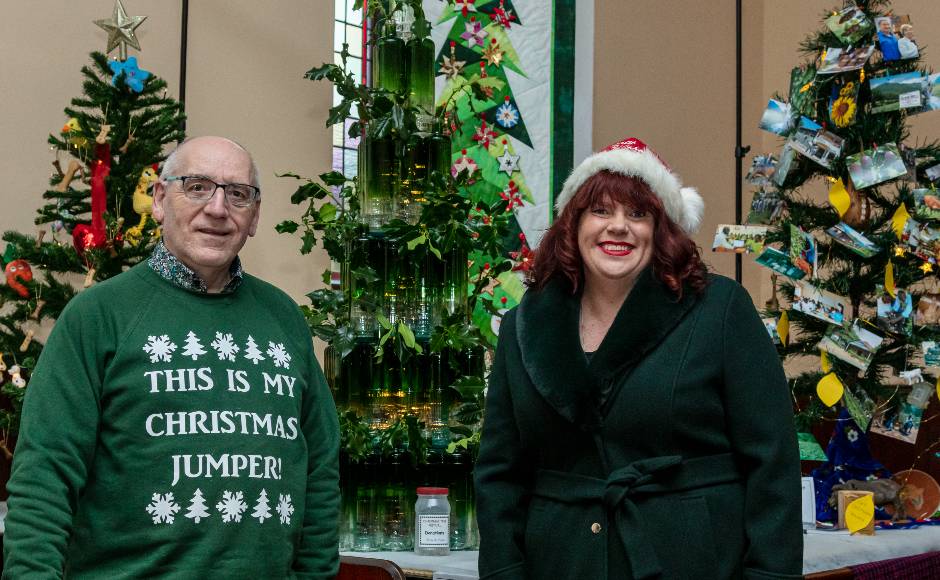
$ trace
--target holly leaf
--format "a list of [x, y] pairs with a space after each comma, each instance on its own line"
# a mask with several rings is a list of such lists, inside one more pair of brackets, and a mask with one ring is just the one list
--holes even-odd
[[341, 173], [336, 171], [333, 171], [325, 173], [319, 175], [319, 179], [327, 186], [340, 186], [344, 185], [347, 180], [345, 176]]
[[290, 220], [285, 220], [275, 226], [275, 230], [279, 233], [294, 233], [298, 230], [299, 226], [297, 222]]
[[410, 251], [414, 251], [417, 246], [424, 244], [427, 240], [426, 236], [423, 234], [407, 242], [407, 249]]
[[304, 78], [317, 81], [330, 77], [330, 73], [336, 74], [337, 70], [341, 75], [343, 71], [342, 68], [335, 64], [331, 63], [325, 63], [319, 67], [315, 67], [309, 70], [304, 74]]
[[290, 198], [291, 204], [299, 204], [306, 200], [311, 198], [322, 199], [329, 195], [330, 192], [325, 187], [318, 183], [310, 182], [299, 187]]
[[303, 234], [302, 239], [301, 253], [304, 255], [309, 254], [316, 245], [316, 236], [314, 231], [308, 231]]
[[458, 392], [463, 400], [472, 400], [481, 394], [486, 385], [482, 378], [477, 376], [463, 376], [456, 380], [450, 387]]
[[324, 222], [330, 222], [335, 221], [337, 214], [337, 208], [334, 204], [330, 203], [326, 203], [320, 207], [319, 212], [319, 221]]

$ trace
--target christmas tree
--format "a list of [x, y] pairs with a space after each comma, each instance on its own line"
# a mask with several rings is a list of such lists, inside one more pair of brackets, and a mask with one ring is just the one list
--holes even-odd
[[266, 490], [262, 489], [259, 496], [251, 516], [258, 519], [259, 523], [264, 523], [264, 520], [272, 517], [269, 502], [267, 495]]
[[185, 517], [192, 519], [194, 523], [200, 523], [201, 520], [209, 517], [209, 512], [208, 512], [204, 497], [200, 489], [197, 488], [194, 493], [186, 512]]
[[156, 179], [156, 165], [163, 160], [164, 145], [183, 139], [181, 104], [166, 96], [166, 82], [138, 66], [136, 57], [126, 57], [127, 44], [140, 49], [134, 31], [146, 17], [128, 16], [118, 0], [111, 18], [95, 22], [108, 32], [108, 52], [120, 48], [120, 58], [110, 60], [101, 52], [92, 52], [90, 65], [82, 67], [83, 92], [65, 108], [66, 125], [48, 140], [55, 152], [54, 171], [35, 220], [40, 227], [38, 234], [6, 231], [1, 238], [7, 243], [1, 256], [8, 283], [0, 287], [0, 361], [0, 366], [17, 366], [20, 380], [8, 380], [8, 373], [0, 371], [0, 392], [4, 398], [0, 413], [0, 451], [11, 454], [25, 388], [30, 373], [43, 345], [32, 337], [42, 322], [56, 319], [76, 291], [68, 280], [74, 273], [84, 277], [84, 287], [113, 276], [148, 257], [160, 233], [156, 224], [149, 216], [151, 199], [147, 189]]
[[[940, 254], [935, 184], [940, 173], [940, 146], [936, 143], [909, 143], [908, 117], [940, 108], [938, 78], [923, 67], [908, 17], [892, 14], [888, 1], [872, 0], [832, 11], [824, 17], [824, 27], [804, 41], [801, 48], [808, 61], [792, 70], [789, 94], [771, 100], [760, 127], [784, 137], [780, 154], [755, 157], [748, 180], [758, 186], [747, 222], [767, 226], [766, 243], [781, 246], [766, 248], [756, 260], [774, 271], [774, 295], [768, 303], [768, 329], [779, 341], [781, 354], [789, 369], [802, 446], [807, 445], [804, 459], [825, 459], [809, 431], [823, 420], [837, 419], [849, 445], [863, 445], [865, 430], [914, 443], [921, 416], [934, 388], [921, 377], [940, 373], [940, 361], [931, 350], [940, 336], [940, 320], [928, 307], [936, 302], [934, 269]], [[816, 183], [828, 187], [828, 203], [816, 201], [807, 193]], [[916, 445], [926, 451], [940, 442], [919, 440]], [[871, 471], [843, 474], [847, 477], [877, 475]], [[786, 300], [777, 300], [778, 287]], [[840, 423], [852, 420], [851, 430]], [[718, 235], [737, 235], [727, 229]]]

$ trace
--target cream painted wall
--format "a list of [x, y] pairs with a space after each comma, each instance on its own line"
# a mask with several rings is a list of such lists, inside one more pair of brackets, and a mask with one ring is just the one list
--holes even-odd
[[[273, 177], [275, 172], [290, 170], [313, 176], [330, 168], [330, 133], [323, 123], [331, 100], [329, 87], [302, 79], [303, 71], [332, 57], [332, 0], [280, 0], [276, 3], [245, 0], [201, 0], [191, 3], [187, 98], [188, 132], [193, 135], [216, 133], [234, 137], [255, 153], [263, 174], [264, 198], [259, 232], [242, 253], [247, 269], [278, 284], [299, 301], [316, 286], [327, 263], [325, 255], [299, 256], [297, 239], [274, 233], [274, 224], [298, 213], [288, 201], [294, 182]], [[714, 226], [734, 220], [734, 0], [695, 3], [679, 0], [640, 1], [594, 0], [594, 149], [631, 135], [647, 140], [706, 201], [705, 223], [696, 239], [715, 270], [733, 276], [733, 257], [709, 252]], [[81, 90], [80, 68], [90, 51], [104, 48], [106, 35], [91, 22], [110, 15], [111, 1], [34, 0], [6, 3], [0, 25], [0, 49], [5, 56], [0, 72], [0, 172], [7, 185], [0, 197], [0, 230], [29, 231], [54, 158], [44, 140], [66, 122], [61, 110]], [[776, 91], [787, 91], [789, 70], [799, 61], [798, 44], [807, 33], [819, 25], [820, 5], [814, 0], [744, 1], [744, 143], [752, 146], [752, 154], [778, 149], [777, 138], [756, 128], [768, 97]], [[178, 95], [180, 3], [154, 0], [126, 0], [129, 13], [149, 16], [139, 30], [141, 65], [168, 80], [171, 94]], [[912, 14], [921, 46], [937, 45], [940, 32], [940, 3], [896, 0], [895, 12]], [[770, 296], [766, 273], [745, 256], [745, 282], [757, 302]], [[913, 135], [921, 139], [940, 136], [940, 112], [913, 119]], [[940, 67], [940, 61], [927, 50], [927, 62]], [[751, 191], [745, 190], [745, 211]]]
[[[275, 172], [292, 171], [311, 176], [330, 170], [330, 132], [323, 124], [332, 100], [329, 86], [302, 79], [304, 71], [332, 58], [333, 0], [279, 0], [275, 3], [246, 0], [201, 0], [190, 3], [187, 97], [188, 135], [220, 134], [234, 138], [254, 153], [262, 175], [263, 197], [261, 221], [257, 235], [241, 253], [247, 270], [282, 287], [297, 300], [305, 302], [304, 294], [319, 285], [320, 273], [329, 265], [325, 255], [300, 256], [298, 239], [273, 232], [275, 224], [298, 213], [288, 200], [297, 182], [273, 177]], [[62, 0], [33, 0], [4, 3], [0, 27], [0, 50], [5, 57], [0, 73], [0, 109], [3, 120], [0, 136], [0, 171], [7, 188], [0, 196], [0, 230], [34, 231], [33, 219], [52, 170], [53, 155], [46, 143], [47, 134], [58, 131], [66, 121], [62, 110], [81, 90], [80, 67], [88, 61], [89, 52], [106, 48], [106, 33], [94, 25], [93, 20], [111, 17], [112, 0], [69, 2]], [[128, 14], [149, 16], [136, 31], [143, 51], [138, 56], [142, 67], [168, 80], [171, 95], [179, 95], [180, 2], [149, 0], [124, 0]]]

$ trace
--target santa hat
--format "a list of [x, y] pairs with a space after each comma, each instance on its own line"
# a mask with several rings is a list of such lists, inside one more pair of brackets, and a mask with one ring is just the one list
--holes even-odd
[[590, 156], [574, 169], [566, 180], [561, 193], [556, 202], [556, 209], [559, 215], [584, 183], [595, 174], [604, 170], [623, 175], [641, 178], [661, 200], [668, 216], [687, 233], [691, 234], [697, 231], [701, 223], [704, 210], [704, 201], [694, 188], [684, 187], [677, 175], [673, 173], [663, 160], [644, 143], [637, 138], [628, 138], [612, 145]]

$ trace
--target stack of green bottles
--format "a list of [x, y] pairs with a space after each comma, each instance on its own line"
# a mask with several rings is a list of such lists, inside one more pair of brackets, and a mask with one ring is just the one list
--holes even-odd
[[400, 219], [412, 224], [417, 223], [421, 214], [421, 206], [432, 183], [434, 173], [445, 175], [451, 171], [451, 141], [441, 122], [434, 123], [434, 73], [435, 51], [433, 40], [413, 36], [407, 6], [396, 6], [390, 1], [386, 11], [393, 17], [375, 25], [376, 39], [373, 46], [372, 86], [407, 98], [406, 105], [418, 109], [416, 139], [411, 139], [407, 148], [397, 147], [395, 136], [387, 134], [379, 136], [366, 124], [359, 148], [359, 194], [362, 218], [371, 230], [380, 230], [392, 220]]

